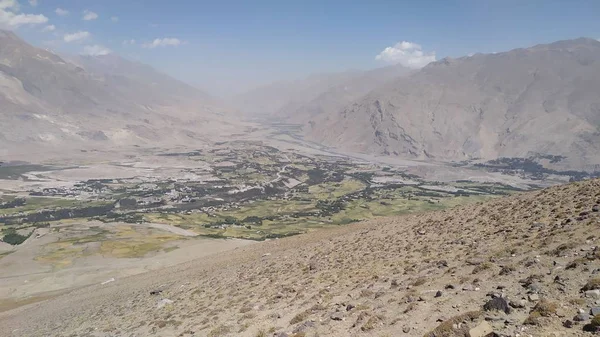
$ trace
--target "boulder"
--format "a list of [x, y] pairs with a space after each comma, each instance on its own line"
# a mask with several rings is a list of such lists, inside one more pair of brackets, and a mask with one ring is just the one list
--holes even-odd
[[486, 311], [500, 311], [504, 312], [508, 314], [512, 311], [508, 303], [504, 298], [500, 297], [496, 297], [486, 303], [482, 308]]

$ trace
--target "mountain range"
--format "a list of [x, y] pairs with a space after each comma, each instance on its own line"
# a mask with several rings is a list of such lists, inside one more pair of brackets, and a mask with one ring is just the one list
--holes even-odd
[[127, 60], [115, 55], [62, 57], [49, 51], [31, 46], [9, 31], [0, 31], [0, 141], [7, 149], [29, 144], [36, 145], [103, 144], [185, 143], [206, 140], [224, 130], [235, 129], [236, 125], [223, 116], [225, 110], [210, 95], [159, 72], [148, 66]]
[[398, 156], [424, 160], [454, 161], [473, 160], [489, 160], [501, 157], [512, 158], [553, 158], [551, 166], [564, 169], [600, 170], [600, 158], [600, 42], [594, 39], [580, 38], [492, 54], [479, 54], [455, 59], [447, 58], [431, 63], [419, 71], [409, 72], [398, 67], [355, 73], [348, 77], [332, 76], [336, 81], [324, 89], [312, 84], [310, 79], [294, 85], [300, 88], [310, 88], [317, 91], [304, 99], [290, 93], [279, 98], [295, 97], [279, 104], [280, 108], [270, 112], [275, 119], [302, 124], [307, 139], [349, 151]]
[[52, 52], [31, 46], [9, 31], [0, 31], [0, 143], [5, 150], [28, 145], [76, 144], [80, 146], [106, 144], [186, 144], [209, 141], [240, 130], [240, 118], [232, 118], [235, 108], [245, 116], [302, 125], [302, 135], [308, 140], [347, 151], [437, 161], [487, 161], [499, 158], [553, 158], [543, 163], [553, 168], [600, 171], [600, 41], [586, 38], [561, 41], [492, 54], [479, 54], [458, 58], [445, 58], [416, 71], [397, 65], [371, 70], [316, 74], [301, 80], [273, 83], [234, 97], [226, 104], [210, 95], [140, 63], [127, 60], [116, 55], [62, 57]]
[[321, 115], [306, 130], [309, 137], [324, 143], [354, 150], [406, 156], [422, 159], [460, 160], [475, 158], [490, 159], [501, 157], [527, 157], [539, 155], [553, 155], [564, 159], [559, 162], [566, 167], [596, 169], [600, 163], [600, 65], [600, 42], [592, 39], [577, 39], [494, 54], [478, 54], [457, 59], [446, 59], [430, 64], [410, 77], [399, 79], [372, 92], [342, 109]]

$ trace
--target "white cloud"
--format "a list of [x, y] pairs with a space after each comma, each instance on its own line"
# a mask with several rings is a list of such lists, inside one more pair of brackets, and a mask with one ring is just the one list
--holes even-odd
[[88, 45], [90, 46], [85, 46], [82, 53], [84, 55], [99, 56], [106, 55], [111, 53], [111, 50], [107, 48], [100, 45]]
[[65, 16], [69, 14], [69, 11], [64, 9], [59, 8], [58, 7], [55, 11], [56, 14], [60, 16]]
[[120, 19], [116, 16], [112, 16], [111, 19], [111, 21], [116, 22], [120, 21], [118, 20]]
[[86, 31], [80, 31], [73, 33], [64, 35], [63, 40], [66, 42], [72, 42], [81, 41], [86, 39], [90, 37], [90, 33]]
[[38, 5], [38, 0], [30, 0], [28, 1], [30, 5], [30, 6], [35, 7]]
[[86, 21], [89, 21], [94, 20], [98, 18], [98, 14], [94, 12], [88, 10], [84, 10], [82, 19]]
[[145, 43], [142, 47], [149, 48], [163, 47], [170, 46], [178, 46], [184, 43], [180, 40], [176, 38], [157, 38], [152, 41], [153, 42]]
[[400, 64], [406, 67], [416, 69], [424, 67], [427, 64], [436, 60], [435, 52], [428, 53], [424, 53], [420, 45], [412, 42], [402, 41], [393, 46], [385, 48], [380, 54], [376, 56], [376, 60], [378, 60], [393, 64]]
[[55, 25], [49, 25], [45, 26], [42, 30], [42, 32], [47, 32], [54, 31], [56, 29]]
[[19, 9], [19, 5], [17, 1], [15, 0], [0, 0], [0, 8], [1, 10], [8, 9], [15, 10], [15, 11]]
[[136, 40], [135, 39], [131, 39], [129, 40], [125, 40], [121, 43], [124, 45], [134, 45], [136, 44]]
[[14, 0], [0, 0], [0, 28], [6, 28], [10, 29], [17, 28], [23, 25], [29, 25], [42, 24], [48, 22], [48, 18], [46, 16], [39, 14], [34, 14], [16, 13], [19, 9], [19, 5], [18, 1]]

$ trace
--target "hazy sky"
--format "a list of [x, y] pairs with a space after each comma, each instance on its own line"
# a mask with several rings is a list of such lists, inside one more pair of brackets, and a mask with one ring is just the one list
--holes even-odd
[[600, 38], [600, 0], [582, 0], [490, 0], [388, 1], [328, 0], [310, 1], [277, 0], [271, 1], [95, 0], [0, 0], [0, 27], [12, 29], [31, 43], [61, 52], [97, 54], [112, 52], [147, 63], [176, 77], [218, 94], [278, 79], [300, 77], [310, 73], [371, 68], [397, 62], [417, 69], [432, 60], [450, 56], [461, 56], [477, 52], [496, 52], [558, 40], [580, 37]]

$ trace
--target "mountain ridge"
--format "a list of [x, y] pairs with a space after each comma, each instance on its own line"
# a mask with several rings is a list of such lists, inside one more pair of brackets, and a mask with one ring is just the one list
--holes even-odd
[[568, 157], [558, 166], [596, 170], [600, 162], [598, 154], [600, 141], [600, 101], [592, 88], [600, 87], [600, 42], [590, 39], [578, 39], [573, 41], [560, 41], [550, 44], [512, 50], [508, 52], [492, 54], [478, 54], [457, 59], [446, 58], [429, 64], [420, 71], [408, 77], [398, 79], [386, 86], [370, 93], [337, 112], [322, 116], [304, 128], [308, 138], [332, 146], [354, 151], [398, 155], [421, 159], [460, 160], [482, 158], [487, 160], [502, 157], [526, 157], [536, 153]]
[[0, 31], [0, 38], [0, 100], [3, 109], [0, 118], [0, 141], [4, 142], [9, 150], [29, 145], [52, 146], [59, 144], [85, 147], [120, 144], [177, 143], [181, 144], [207, 141], [209, 137], [237, 130], [239, 123], [228, 118], [220, 102], [199, 90], [161, 73], [148, 66], [126, 60], [116, 55], [76, 57], [78, 62], [74, 63], [53, 53], [30, 45], [10, 31]]

